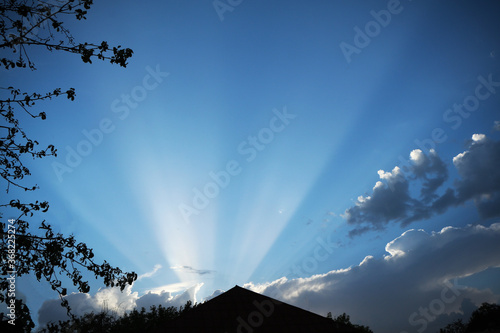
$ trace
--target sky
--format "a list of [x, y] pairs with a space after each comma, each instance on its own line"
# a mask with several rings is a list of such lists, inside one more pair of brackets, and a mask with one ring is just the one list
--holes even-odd
[[[122, 293], [89, 276], [91, 288], [90, 294], [71, 293], [67, 298], [77, 314], [107, 308], [119, 313], [151, 304], [180, 306], [190, 299], [198, 303], [239, 285], [322, 315], [349, 313], [353, 322], [369, 326], [376, 332], [432, 332], [457, 318], [466, 317], [483, 302], [500, 303], [500, 38], [499, 4], [488, 1], [272, 1], [233, 0], [140, 2], [126, 1], [96, 1], [84, 21], [66, 20], [76, 40], [129, 47], [135, 52], [126, 68], [96, 60], [86, 65], [75, 55], [30, 48], [29, 53], [38, 70], [1, 70], [0, 86], [15, 86], [26, 91], [49, 91], [58, 87], [76, 89], [76, 101], [59, 98], [36, 106], [47, 113], [47, 121], [25, 119], [24, 130], [43, 145], [55, 144], [59, 156], [27, 162], [33, 175], [29, 179], [41, 188], [34, 193], [19, 193], [23, 198], [50, 201], [50, 211], [38, 216], [66, 235], [72, 234], [93, 249], [97, 259], [139, 274], [139, 279]], [[27, 302], [38, 325], [66, 317], [49, 285], [28, 276], [17, 278], [17, 294]]]

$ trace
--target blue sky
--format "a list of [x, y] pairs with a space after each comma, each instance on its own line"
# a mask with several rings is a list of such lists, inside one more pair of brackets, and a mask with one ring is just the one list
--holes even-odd
[[[2, 71], [0, 82], [30, 91], [75, 87], [76, 99], [73, 103], [62, 98], [37, 106], [48, 114], [47, 121], [26, 121], [25, 129], [42, 144], [55, 144], [59, 157], [28, 162], [40, 190], [25, 197], [48, 200], [52, 207], [43, 217], [63, 233], [71, 233], [94, 249], [97, 257], [143, 277], [123, 293], [105, 289], [93, 279], [90, 296], [70, 295], [81, 309], [100, 309], [103, 299], [118, 311], [156, 302], [179, 305], [189, 298], [199, 301], [239, 284], [321, 314], [347, 312], [356, 321], [379, 331], [414, 331], [439, 327], [484, 301], [498, 302], [500, 294], [499, 215], [500, 176], [498, 172], [500, 90], [498, 5], [487, 1], [388, 1], [365, 2], [233, 1], [233, 6], [222, 0], [215, 7], [213, 2], [171, 1], [148, 3], [106, 1], [94, 3], [85, 22], [67, 22], [78, 41], [101, 42], [133, 48], [134, 55], [125, 69], [95, 60], [91, 66], [73, 55], [29, 50], [38, 71]], [[42, 323], [61, 315], [55, 297], [32, 278], [21, 278], [19, 289]], [[441, 305], [431, 320], [411, 315], [421, 307]], [[458, 294], [451, 302], [434, 302], [450, 284]], [[384, 327], [374, 314], [393, 313], [398, 319]]]

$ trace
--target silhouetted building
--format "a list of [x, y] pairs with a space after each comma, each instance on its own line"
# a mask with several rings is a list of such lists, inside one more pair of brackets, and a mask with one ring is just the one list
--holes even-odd
[[172, 321], [165, 324], [158, 332], [173, 333], [209, 333], [310, 333], [320, 333], [349, 332], [349, 330], [342, 329], [335, 324], [333, 320], [276, 300], [240, 287], [237, 286], [220, 295], [200, 305]]

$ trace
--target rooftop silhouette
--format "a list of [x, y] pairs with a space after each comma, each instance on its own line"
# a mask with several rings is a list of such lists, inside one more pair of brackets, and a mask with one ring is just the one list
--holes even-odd
[[282, 332], [291, 333], [316, 333], [349, 332], [347, 328], [340, 328], [333, 320], [263, 295], [254, 292], [241, 287], [236, 286], [220, 295], [198, 306], [192, 310], [164, 325], [158, 332], [181, 332], [186, 333], [195, 332], [240, 333], [278, 333]]

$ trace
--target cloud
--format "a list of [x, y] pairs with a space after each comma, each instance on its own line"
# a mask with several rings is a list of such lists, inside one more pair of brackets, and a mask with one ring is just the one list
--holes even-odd
[[164, 291], [168, 291], [171, 293], [175, 293], [182, 292], [188, 289], [194, 285], [195, 283], [192, 281], [184, 281], [180, 282], [172, 283], [151, 288], [148, 290], [152, 293], [159, 294], [163, 292]]
[[203, 283], [199, 283], [187, 289], [183, 292], [175, 296], [174, 296], [169, 292], [163, 291], [159, 294], [149, 292], [144, 295], [140, 297], [136, 300], [136, 305], [139, 309], [143, 307], [147, 309], [154, 305], [161, 305], [165, 307], [169, 307], [172, 306], [178, 308], [185, 305], [188, 300], [196, 302], [196, 295], [200, 289], [203, 285]]
[[[52, 299], [44, 302], [38, 312], [38, 323], [43, 326], [50, 322], [56, 322], [66, 320], [68, 319], [66, 309], [61, 306], [61, 301], [58, 299]], [[102, 305], [97, 304], [96, 300], [92, 298], [89, 294], [77, 293], [73, 293], [65, 297], [70, 303], [73, 314], [80, 315], [91, 312], [98, 312], [102, 310]]]
[[137, 281], [139, 281], [145, 278], [148, 278], [152, 276], [157, 273], [158, 270], [162, 268], [163, 267], [159, 264], [156, 264], [151, 272], [148, 272], [138, 276]]
[[478, 143], [485, 140], [486, 138], [487, 137], [483, 134], [473, 134], [472, 139], [473, 143]]
[[407, 209], [409, 199], [408, 190], [408, 182], [404, 177], [399, 167], [395, 167], [392, 172], [385, 172], [379, 169], [379, 177], [387, 181], [387, 185], [380, 181], [376, 183], [373, 189], [373, 194], [370, 196], [359, 196], [354, 206], [345, 211], [344, 216], [349, 224], [361, 224], [365, 222], [370, 221], [374, 229], [380, 229], [389, 221], [404, 216]]
[[[120, 314], [126, 311], [132, 310], [135, 306], [135, 303], [138, 298], [137, 292], [132, 292], [132, 286], [128, 285], [121, 293], [120, 288], [102, 288], [93, 295], [81, 293], [73, 293], [65, 297], [72, 309], [72, 313], [78, 316], [91, 312], [99, 312], [108, 309], [116, 312]], [[40, 325], [44, 325], [51, 321], [55, 322], [68, 319], [65, 308], [62, 307], [59, 299], [53, 299], [44, 302], [38, 312], [38, 321]]]
[[224, 290], [223, 290], [220, 289], [216, 290], [210, 295], [203, 300], [203, 302], [209, 301], [209, 300], [218, 296], [225, 292]]
[[[359, 196], [354, 206], [346, 210], [342, 216], [346, 219], [348, 224], [356, 225], [356, 229], [352, 230], [349, 235], [352, 236], [363, 233], [369, 230], [382, 230], [391, 221], [400, 222], [403, 226], [407, 225], [416, 219], [428, 218], [432, 215], [424, 209], [419, 201], [411, 197], [409, 191], [410, 181], [399, 167], [395, 167], [392, 172], [378, 171], [379, 176], [382, 181], [378, 181], [373, 188], [373, 193], [369, 196]], [[426, 176], [425, 169], [430, 164], [424, 163], [414, 168], [423, 174], [414, 177], [422, 177]], [[430, 197], [434, 194], [423, 188], [426, 197]], [[434, 185], [429, 184], [426, 188], [430, 188]], [[418, 159], [422, 159], [420, 154]]]
[[413, 163], [409, 168], [410, 172], [414, 175], [414, 179], [418, 179], [422, 180], [421, 197], [420, 199], [425, 203], [429, 203], [438, 197], [436, 193], [437, 189], [448, 179], [448, 171], [444, 162], [439, 157], [436, 151], [432, 149], [430, 150], [429, 155], [425, 155], [419, 148], [410, 152], [410, 159]]
[[[473, 275], [492, 267], [500, 267], [500, 222], [487, 227], [478, 225], [461, 228], [447, 227], [438, 232], [429, 233], [423, 230], [410, 229], [385, 245], [386, 255], [381, 257], [366, 256], [359, 265], [309, 277], [290, 280], [283, 278], [263, 284], [247, 283], [245, 287], [317, 313], [323, 315], [330, 311], [336, 315], [347, 312], [354, 322], [368, 325], [375, 331], [395, 332], [403, 329], [413, 331], [426, 325], [434, 330], [445, 325], [464, 312], [468, 314], [481, 302], [499, 302], [500, 296], [487, 289], [483, 290], [454, 283], [455, 279]], [[103, 288], [94, 295], [76, 293], [66, 296], [76, 316], [92, 311], [99, 312], [104, 308], [121, 313], [132, 309], [161, 304], [166, 307], [184, 305], [188, 299], [196, 302], [196, 295], [203, 284], [196, 284], [175, 295], [166, 290], [157, 293], [149, 292], [140, 296], [129, 285], [122, 294], [118, 288]], [[39, 312], [39, 323], [43, 325], [50, 321], [66, 320], [66, 313], [58, 300], [45, 301]], [[432, 320], [424, 319], [420, 309], [428, 309]], [[216, 290], [205, 301], [219, 295], [224, 291]], [[387, 317], [390, 313], [391, 321], [379, 320]]]
[[367, 256], [359, 265], [309, 277], [289, 280], [284, 278], [265, 284], [248, 283], [244, 287], [322, 315], [330, 311], [335, 315], [345, 312], [351, 316], [353, 322], [368, 325], [376, 332], [398, 332], [402, 330], [413, 331], [424, 328], [428, 331], [436, 331], [464, 312], [470, 313], [473, 309], [472, 304], [477, 306], [484, 302], [499, 302], [500, 296], [487, 289], [482, 290], [467, 286], [461, 286], [458, 278], [473, 275], [491, 267], [500, 267], [500, 222], [487, 227], [478, 225], [461, 228], [447, 227], [438, 232], [427, 233], [423, 230], [409, 230], [386, 245], [387, 256], [379, 258]]
[[496, 131], [500, 131], [500, 121], [496, 121], [495, 120], [493, 129]]
[[[189, 300], [197, 302], [196, 295], [204, 283], [199, 283], [189, 287], [174, 296], [171, 291], [163, 290], [157, 292], [149, 291], [145, 294], [141, 296], [136, 292], [132, 291], [134, 285], [129, 285], [121, 292], [119, 288], [102, 288], [93, 295], [80, 293], [72, 293], [66, 297], [74, 315], [80, 316], [86, 313], [94, 312], [96, 313], [105, 310], [113, 311], [120, 315], [135, 308], [139, 309], [143, 307], [148, 309], [153, 305], [161, 305], [167, 307], [173, 306], [177, 308], [184, 305]], [[38, 321], [39, 325], [43, 326], [50, 322], [54, 322], [63, 321], [68, 319], [65, 308], [62, 307], [59, 299], [53, 299], [44, 302], [38, 312]], [[144, 274], [141, 277], [148, 277], [154, 274], [161, 266], [156, 265], [152, 272]]]
[[[419, 149], [413, 150], [410, 154], [410, 165], [405, 167], [405, 173], [398, 167], [393, 168], [392, 172], [378, 171], [380, 179], [375, 185], [371, 195], [357, 197], [355, 205], [347, 209], [343, 215], [348, 224], [356, 227], [348, 233], [350, 237], [356, 236], [371, 230], [382, 230], [390, 222], [400, 223], [403, 227], [415, 221], [427, 219], [437, 214], [442, 214], [450, 207], [460, 205], [469, 200], [474, 201], [480, 215], [483, 219], [500, 216], [500, 150], [500, 142], [490, 140], [483, 134], [474, 134], [467, 150], [453, 157], [453, 164], [462, 178], [454, 181], [454, 187], [444, 190], [444, 194], [438, 194], [448, 177], [448, 171], [446, 165], [433, 149], [427, 155]], [[410, 187], [414, 185], [420, 186], [420, 196], [415, 197], [410, 194]]]
[[496, 142], [488, 139], [482, 134], [474, 134], [469, 149], [459, 154], [453, 158], [453, 163], [462, 179], [456, 181], [457, 203], [459, 204], [472, 199], [477, 207], [479, 213], [482, 218], [488, 218], [500, 216], [500, 141]]
[[196, 269], [190, 266], [174, 266], [170, 268], [176, 271], [180, 271], [194, 274], [201, 275], [211, 274], [217, 272], [213, 270], [206, 270]]

